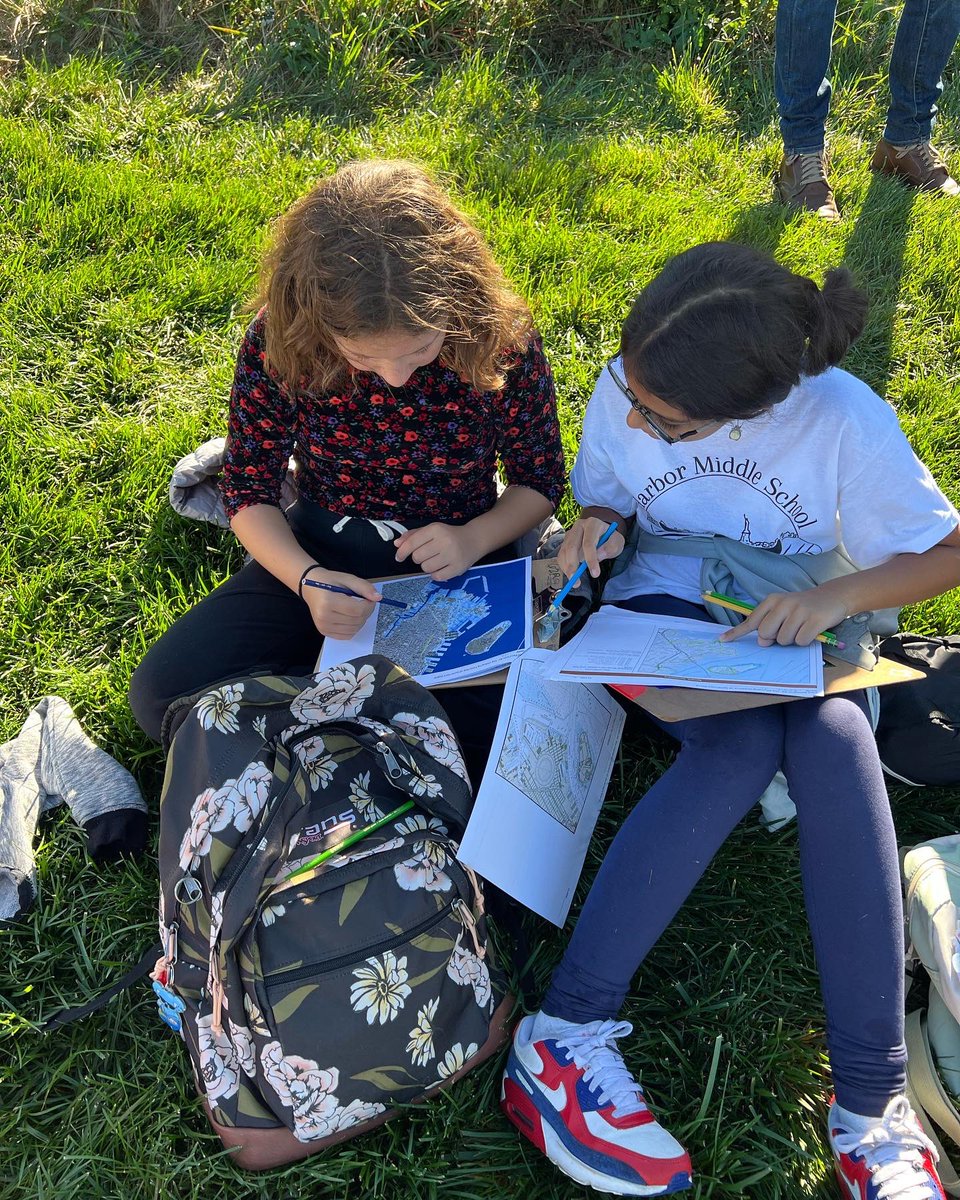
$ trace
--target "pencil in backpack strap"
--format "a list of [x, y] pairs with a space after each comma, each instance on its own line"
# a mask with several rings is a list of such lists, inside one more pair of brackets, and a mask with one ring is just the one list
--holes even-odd
[[937, 1073], [927, 1033], [925, 1011], [919, 1010], [909, 1013], [906, 1018], [905, 1037], [908, 1058], [907, 1067], [907, 1095], [926, 1134], [933, 1143], [939, 1155], [938, 1171], [945, 1190], [950, 1197], [960, 1197], [960, 1177], [932, 1127], [934, 1123], [955, 1142], [960, 1142], [960, 1116], [945, 1090]]

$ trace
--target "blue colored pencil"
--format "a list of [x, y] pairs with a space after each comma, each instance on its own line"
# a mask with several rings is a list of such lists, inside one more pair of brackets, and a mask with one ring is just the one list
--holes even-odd
[[[336, 585], [307, 578], [303, 581], [305, 585], [349, 596], [356, 598], [365, 599], [355, 591], [344, 586]], [[404, 609], [407, 607], [406, 603], [388, 597], [382, 596], [379, 602], [385, 604]]]
[[[587, 562], [583, 561], [567, 582], [558, 592], [551, 603], [551, 608], [559, 608], [565, 598], [587, 570]], [[603, 546], [618, 528], [618, 524], [615, 520], [606, 529], [597, 542], [597, 549]]]

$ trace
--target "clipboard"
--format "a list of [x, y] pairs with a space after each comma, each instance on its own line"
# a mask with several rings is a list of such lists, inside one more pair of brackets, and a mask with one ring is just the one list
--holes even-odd
[[[668, 722], [782, 703], [794, 703], [797, 698], [754, 693], [711, 691], [687, 688], [632, 688], [628, 690], [614, 689], [657, 718]], [[824, 694], [828, 695], [906, 682], [926, 677], [924, 672], [881, 656], [872, 672], [848, 663], [824, 655]]]

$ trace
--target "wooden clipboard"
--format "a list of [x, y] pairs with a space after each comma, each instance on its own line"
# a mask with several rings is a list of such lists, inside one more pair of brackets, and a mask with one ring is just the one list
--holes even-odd
[[[742, 710], [774, 704], [796, 702], [793, 698], [766, 694], [714, 691], [686, 688], [648, 688], [637, 695], [628, 697], [635, 703], [659, 719], [668, 722], [732, 711]], [[926, 673], [881, 656], [872, 672], [845, 662], [831, 660], [824, 657], [824, 694], [829, 695], [871, 687], [878, 687], [923, 678]]]

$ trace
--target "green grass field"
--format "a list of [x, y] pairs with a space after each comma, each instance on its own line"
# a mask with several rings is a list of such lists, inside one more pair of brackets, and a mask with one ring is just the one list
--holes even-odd
[[[0, 742], [16, 733], [30, 705], [52, 691], [68, 698], [93, 738], [135, 771], [155, 815], [163, 762], [125, 706], [126, 680], [145, 649], [175, 617], [240, 563], [229, 534], [180, 520], [167, 505], [166, 486], [174, 460], [225, 427], [225, 403], [246, 299], [269, 222], [316, 178], [352, 155], [412, 156], [437, 169], [487, 233], [510, 276], [532, 303], [554, 365], [571, 456], [586, 400], [631, 299], [668, 255], [708, 238], [744, 239], [815, 275], [846, 262], [872, 295], [870, 324], [848, 365], [897, 405], [906, 432], [954, 500], [960, 500], [960, 207], [871, 178], [866, 162], [883, 121], [885, 67], [897, 12], [871, 1], [840, 13], [831, 150], [844, 223], [832, 228], [773, 206], [769, 179], [779, 154], [772, 90], [772, 4], [590, 0], [279, 0], [274, 7], [164, 0], [99, 7], [86, 0], [0, 0]], [[563, 1200], [584, 1194], [517, 1139], [498, 1111], [499, 1062], [483, 1066], [440, 1100], [330, 1154], [264, 1177], [240, 1176], [221, 1152], [192, 1093], [183, 1048], [163, 1028], [143, 985], [84, 1023], [44, 1038], [34, 1023], [106, 985], [155, 938], [156, 877], [150, 861], [94, 870], [68, 812], [44, 823], [37, 846], [41, 899], [21, 924], [0, 933], [0, 1198], [210, 1197]], [[769, 836], [751, 818], [731, 839], [638, 976], [627, 1014], [637, 1027], [627, 1052], [662, 1114], [693, 1154], [699, 1198], [741, 1195], [767, 1200], [833, 1196], [821, 1135], [827, 1081], [821, 1009], [803, 912], [794, 829]], [[628, 736], [584, 878], [589, 880], [625, 808], [669, 761], [670, 744], [640, 731]], [[901, 842], [955, 830], [957, 792], [894, 792]], [[957, 594], [906, 614], [913, 629], [960, 630]], [[541, 984], [559, 954], [563, 935], [531, 923]], [[939, 142], [960, 144], [960, 80], [945, 94]]]

